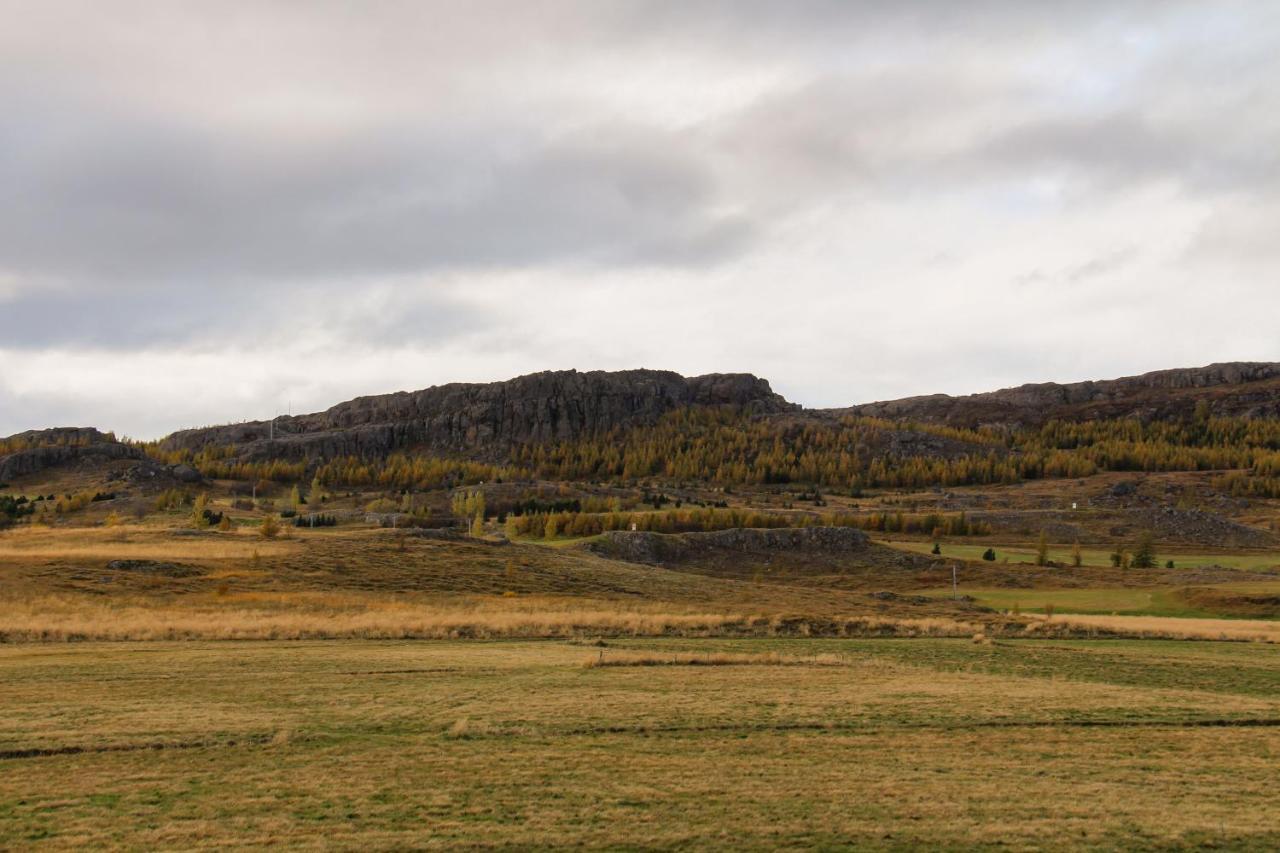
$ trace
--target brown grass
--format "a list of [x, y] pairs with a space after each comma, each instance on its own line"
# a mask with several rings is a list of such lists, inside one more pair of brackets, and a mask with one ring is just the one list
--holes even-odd
[[79, 560], [142, 559], [177, 561], [192, 560], [249, 560], [256, 548], [267, 556], [287, 553], [298, 541], [264, 542], [250, 531], [204, 532], [197, 535], [174, 535], [173, 531], [146, 525], [127, 525], [97, 528], [61, 528], [24, 525], [0, 535], [0, 561], [73, 559]]
[[677, 652], [662, 654], [608, 654], [602, 650], [599, 654], [585, 658], [580, 665], [584, 668], [615, 667], [675, 666], [841, 666], [849, 664], [846, 659], [834, 654], [827, 654], [812, 656], [794, 656], [775, 653], [742, 654], [724, 653], [681, 653]]
[[1104, 631], [1111, 634], [1135, 637], [1170, 639], [1250, 641], [1273, 643], [1280, 642], [1280, 622], [1256, 620], [1207, 619], [1145, 616], [1125, 616], [1074, 614], [1049, 617], [1033, 617], [1025, 632], [1030, 634], [1044, 633], [1045, 628], [1051, 625], [1055, 628], [1066, 627], [1074, 632]]
[[49, 595], [10, 599], [0, 607], [0, 642], [220, 640], [519, 638], [568, 638], [586, 636], [836, 636], [965, 637], [974, 634], [974, 625], [945, 619], [899, 619], [857, 616], [834, 621], [709, 611], [670, 602], [636, 602], [555, 596], [456, 596], [427, 598], [332, 592], [227, 591], [220, 585], [208, 594], [165, 598], [144, 596], [103, 598], [78, 595]]

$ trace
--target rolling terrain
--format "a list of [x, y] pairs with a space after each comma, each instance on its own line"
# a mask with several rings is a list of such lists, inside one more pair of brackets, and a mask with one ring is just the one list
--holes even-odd
[[688, 379], [659, 371], [549, 374], [354, 400], [315, 414], [187, 431], [141, 443], [88, 427], [34, 431], [0, 440], [0, 680], [0, 839], [0, 847], [481, 846], [915, 847], [1275, 847], [1280, 617], [1280, 367], [1218, 365], [1120, 380], [810, 411], [785, 401], [760, 378], [731, 374]]

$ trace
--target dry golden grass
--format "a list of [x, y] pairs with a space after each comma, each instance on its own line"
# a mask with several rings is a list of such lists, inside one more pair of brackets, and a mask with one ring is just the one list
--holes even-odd
[[256, 549], [262, 557], [282, 555], [301, 546], [300, 539], [264, 541], [250, 529], [227, 532], [203, 532], [191, 535], [152, 525], [122, 525], [110, 527], [47, 527], [36, 525], [25, 525], [0, 534], [0, 561], [14, 561], [70, 559], [82, 560], [141, 559], [172, 561], [203, 561], [250, 560]]
[[[480, 848], [685, 849], [1183, 849], [1275, 849], [1280, 799], [1275, 783], [1280, 704], [1268, 685], [1280, 662], [1273, 647], [1215, 643], [1009, 642], [987, 649], [965, 640], [952, 641], [628, 640], [618, 652], [736, 654], [764, 650], [841, 654], [846, 666], [776, 667], [766, 673], [749, 666], [581, 669], [582, 647], [550, 642], [391, 642], [0, 645], [0, 849], [235, 849], [268, 847], [366, 849]], [[1045, 653], [1080, 660], [1074, 679], [1035, 663]], [[1190, 672], [1181, 689], [1147, 682], [1154, 670]], [[993, 655], [1005, 657], [1005, 673], [983, 672]], [[1129, 669], [1115, 667], [1116, 654], [1133, 657]]]
[[1025, 632], [1032, 635], [1065, 627], [1083, 633], [1103, 631], [1109, 634], [1135, 637], [1171, 639], [1250, 641], [1273, 643], [1280, 642], [1280, 622], [1260, 620], [1205, 619], [1168, 617], [1074, 614], [1051, 617], [1032, 616]]
[[690, 635], [718, 633], [733, 625], [751, 624], [751, 616], [668, 610], [654, 604], [628, 607], [619, 603], [547, 598], [476, 598], [452, 601], [429, 602], [349, 594], [249, 592], [174, 604], [135, 599], [96, 601], [78, 597], [47, 596], [9, 603], [0, 614], [0, 640], [11, 642], [104, 640], [286, 640], [355, 638], [374, 639], [418, 638], [571, 637], [587, 633], [635, 636]]
[[580, 665], [584, 668], [613, 667], [681, 666], [839, 666], [848, 665], [849, 661], [837, 655], [829, 654], [809, 656], [783, 655], [775, 652], [751, 654], [717, 653], [688, 653], [674, 652], [662, 654], [648, 654], [626, 653], [619, 655], [606, 652], [602, 649], [598, 654], [585, 658]]

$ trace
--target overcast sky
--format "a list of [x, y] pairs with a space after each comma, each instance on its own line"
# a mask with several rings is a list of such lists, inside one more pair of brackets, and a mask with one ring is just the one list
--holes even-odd
[[0, 434], [53, 425], [90, 425], [151, 438], [181, 427], [321, 409], [352, 396], [559, 369], [665, 368], [687, 373], [754, 371], [795, 402], [825, 407], [938, 391], [965, 393], [1033, 381], [1099, 378], [1226, 360], [1280, 360], [1280, 2], [1032, 2], [660, 1], [656, 2], [173, 2], [0, 0]]

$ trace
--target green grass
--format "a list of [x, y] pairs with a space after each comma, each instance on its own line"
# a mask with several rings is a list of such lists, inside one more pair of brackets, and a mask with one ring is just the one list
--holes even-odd
[[[559, 642], [290, 642], [10, 645], [0, 651], [0, 849], [259, 847], [529, 847], [753, 849], [805, 848], [944, 849], [1180, 848], [1202, 846], [1266, 850], [1280, 845], [1275, 757], [1280, 751], [1280, 647], [1251, 644], [1106, 641], [794, 640], [632, 640], [593, 648]], [[581, 667], [584, 657], [640, 652], [839, 655], [841, 666]]]
[[[1255, 571], [1280, 566], [1280, 553], [1225, 553], [1183, 552], [1156, 549], [1160, 566], [1173, 559], [1176, 568], [1183, 569], [1205, 568], [1214, 566]], [[942, 556], [978, 561], [989, 547], [995, 550], [998, 563], [1006, 559], [1012, 563], [1035, 564], [1036, 548], [1027, 546], [1008, 546], [993, 542], [984, 541], [980, 544], [941, 542]], [[1112, 549], [1081, 548], [1083, 565], [1104, 567], [1111, 566]], [[933, 547], [933, 542], [904, 540], [885, 540], [883, 544], [897, 549], [929, 555]], [[1050, 545], [1049, 560], [1069, 565], [1073, 559], [1071, 545]]]
[[[959, 591], [983, 606], [1006, 611], [1043, 612], [1048, 605], [1057, 613], [1136, 615], [1195, 618], [1229, 618], [1242, 614], [1196, 606], [1187, 601], [1183, 594], [1186, 587], [1175, 586], [1150, 588], [1112, 587], [1068, 588], [1062, 589], [1044, 588], [966, 587], [962, 584]], [[1280, 582], [1201, 585], [1197, 589], [1245, 595], [1280, 595]], [[954, 591], [950, 587], [921, 590], [922, 594], [945, 600], [952, 597]], [[1258, 614], [1243, 614], [1250, 618], [1268, 618]]]

